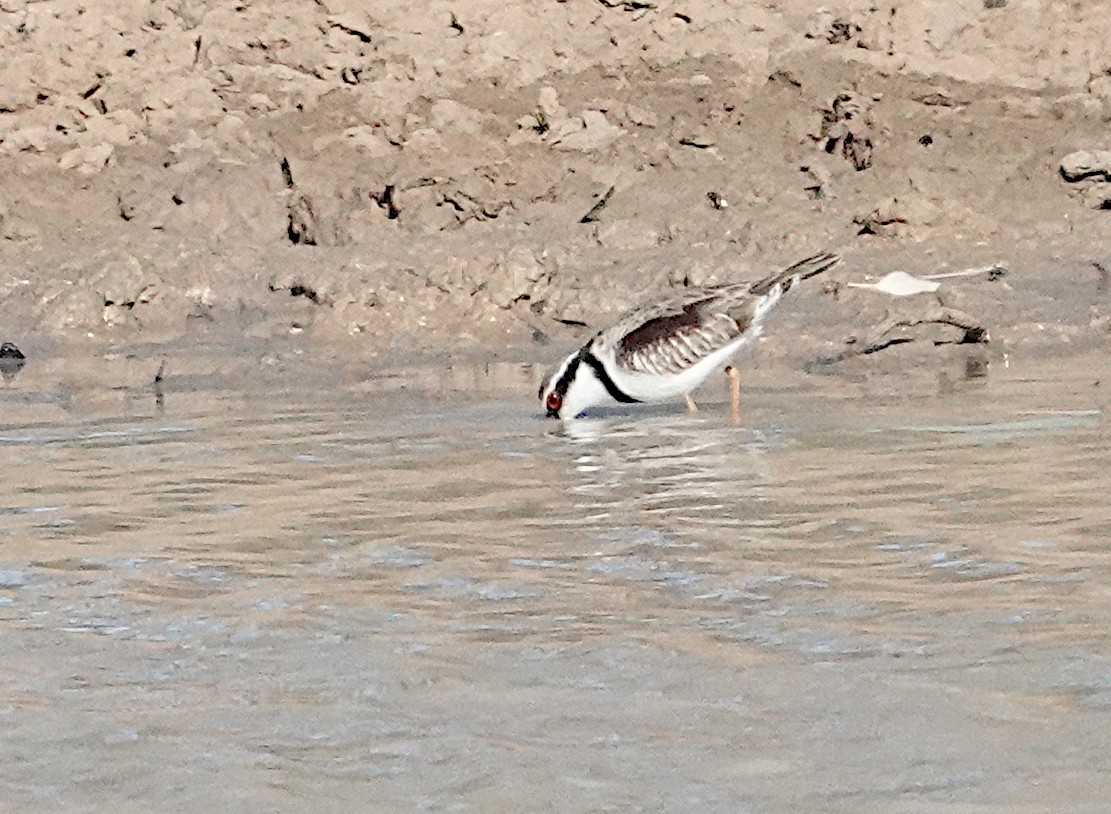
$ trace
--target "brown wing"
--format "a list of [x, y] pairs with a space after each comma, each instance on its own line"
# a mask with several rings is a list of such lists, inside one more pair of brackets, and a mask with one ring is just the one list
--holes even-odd
[[622, 332], [615, 346], [617, 364], [630, 371], [653, 374], [678, 373], [690, 367], [710, 354], [738, 339], [751, 323], [751, 309], [736, 300], [728, 304], [734, 307], [722, 308], [724, 290], [705, 291], [703, 297], [674, 304], [672, 308], [649, 318], [627, 332]]
[[689, 289], [663, 302], [636, 310], [611, 328], [600, 333], [593, 342], [613, 349], [617, 364], [630, 372], [657, 374], [682, 372], [710, 354], [734, 342], [753, 326], [759, 306], [777, 285], [782, 293], [789, 290], [795, 282], [815, 275], [837, 264], [838, 255], [823, 253], [805, 259], [756, 283], [737, 283], [698, 289]]

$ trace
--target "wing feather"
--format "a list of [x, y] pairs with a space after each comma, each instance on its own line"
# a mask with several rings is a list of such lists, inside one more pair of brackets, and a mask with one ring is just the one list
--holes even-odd
[[599, 333], [593, 342], [611, 349], [618, 366], [629, 372], [659, 375], [681, 373], [711, 354], [726, 347], [741, 338], [761, 316], [761, 303], [786, 291], [796, 282], [824, 271], [839, 261], [835, 254], [815, 255], [754, 283], [748, 282], [685, 290], [661, 302], [635, 310], [615, 325]]
[[618, 364], [629, 371], [653, 374], [678, 373], [689, 368], [706, 356], [740, 338], [750, 323], [742, 314], [730, 314], [718, 310], [719, 297], [712, 296], [681, 304], [666, 313], [651, 317], [627, 332], [622, 332], [616, 339], [616, 359]]

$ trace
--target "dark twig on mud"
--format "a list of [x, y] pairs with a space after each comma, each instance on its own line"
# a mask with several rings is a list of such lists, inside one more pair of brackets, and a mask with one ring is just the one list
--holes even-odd
[[607, 191], [580, 220], [580, 223], [589, 223], [596, 222], [601, 211], [607, 204], [609, 200], [615, 191], [615, 187], [611, 186]]

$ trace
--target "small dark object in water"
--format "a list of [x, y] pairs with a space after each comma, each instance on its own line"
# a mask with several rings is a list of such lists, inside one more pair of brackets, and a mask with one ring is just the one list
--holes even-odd
[[24, 366], [26, 358], [25, 356], [16, 345], [10, 342], [5, 342], [0, 347], [0, 371], [5, 381], [12, 381]]
[[979, 356], [969, 356], [965, 361], [964, 376], [966, 380], [982, 379], [987, 377], [989, 372], [989, 362], [985, 357]]
[[164, 394], [162, 386], [166, 364], [164, 359], [160, 364], [154, 378], [152, 387], [155, 397], [156, 407], [161, 411], [164, 406]]

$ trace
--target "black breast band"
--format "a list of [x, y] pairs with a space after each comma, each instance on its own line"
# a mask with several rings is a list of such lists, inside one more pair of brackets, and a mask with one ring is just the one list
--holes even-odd
[[606, 389], [611, 398], [620, 403], [638, 403], [640, 400], [630, 396], [620, 389], [609, 374], [600, 360], [592, 353], [589, 344], [579, 354], [580, 359], [590, 367]]

